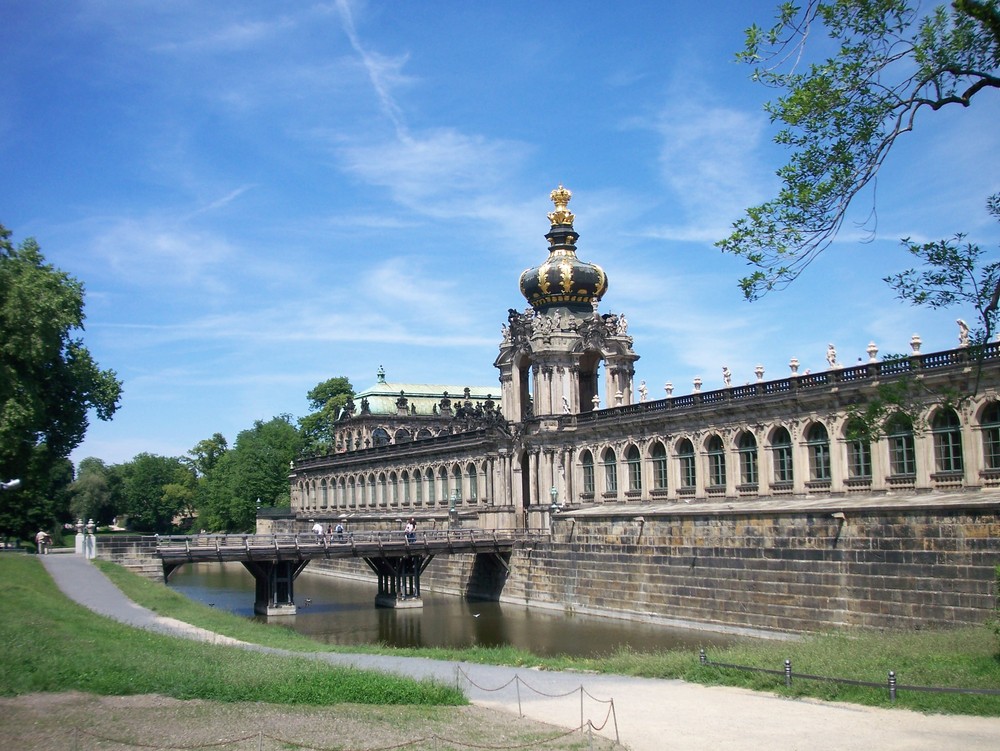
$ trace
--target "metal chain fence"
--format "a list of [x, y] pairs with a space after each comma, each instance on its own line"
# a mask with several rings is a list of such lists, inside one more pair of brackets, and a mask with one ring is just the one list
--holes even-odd
[[793, 678], [827, 682], [855, 686], [868, 687], [887, 690], [891, 702], [895, 703], [898, 691], [930, 692], [1000, 696], [1000, 690], [947, 687], [938, 687], [898, 684], [895, 671], [889, 670], [886, 682], [875, 682], [799, 673], [793, 673], [791, 659], [786, 659], [782, 670], [739, 665], [708, 660], [705, 649], [701, 649], [699, 655], [700, 665], [783, 676], [786, 687], [791, 688]]

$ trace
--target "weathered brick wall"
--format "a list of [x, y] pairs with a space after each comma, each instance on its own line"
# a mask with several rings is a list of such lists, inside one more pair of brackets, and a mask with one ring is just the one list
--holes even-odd
[[[499, 599], [520, 604], [645, 621], [733, 629], [803, 632], [847, 628], [901, 629], [982, 624], [996, 606], [995, 568], [1000, 562], [1000, 514], [997, 509], [964, 507], [953, 509], [848, 509], [842, 522], [829, 510], [737, 514], [689, 510], [681, 514], [594, 514], [557, 521], [551, 541], [543, 539], [515, 550]], [[484, 597], [504, 576], [493, 567], [474, 571], [475, 556], [436, 557], [422, 576], [423, 590]], [[313, 561], [309, 570], [345, 573], [372, 581], [374, 599], [374, 577], [362, 561]]]
[[557, 523], [552, 542], [517, 551], [503, 597], [507, 600], [665, 623], [686, 621], [718, 626], [783, 631], [814, 631], [845, 627], [905, 629], [919, 627], [982, 624], [996, 604], [995, 567], [1000, 561], [1000, 518], [995, 510], [851, 512], [843, 522], [826, 513], [682, 516], [607, 517], [593, 516]]

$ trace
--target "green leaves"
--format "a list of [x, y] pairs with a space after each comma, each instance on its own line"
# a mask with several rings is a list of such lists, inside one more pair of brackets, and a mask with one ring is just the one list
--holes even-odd
[[30, 238], [16, 248], [9, 242], [10, 232], [0, 225], [0, 356], [0, 476], [22, 478], [24, 489], [3, 499], [4, 506], [0, 516], [1, 531], [28, 534], [36, 523], [33, 509], [51, 499], [52, 492], [46, 492], [53, 468], [81, 443], [89, 425], [88, 414], [92, 408], [101, 420], [109, 420], [118, 408], [122, 387], [114, 370], [101, 370], [77, 334], [83, 328], [84, 290], [82, 283], [46, 262], [38, 244]]
[[[837, 235], [851, 203], [876, 175], [898, 136], [912, 129], [920, 109], [934, 111], [954, 102], [966, 106], [981, 90], [1000, 88], [1000, 12], [995, 1], [960, 0], [921, 17], [918, 6], [904, 0], [811, 0], [802, 7], [787, 2], [780, 5], [776, 24], [766, 31], [755, 25], [746, 30], [745, 47], [736, 59], [754, 66], [752, 80], [785, 92], [765, 107], [774, 122], [784, 125], [773, 140], [791, 150], [788, 162], [776, 172], [783, 182], [776, 198], [747, 210], [745, 217], [734, 223], [732, 234], [716, 243], [723, 251], [744, 257], [755, 270], [739, 282], [748, 301], [790, 284]], [[802, 69], [808, 53], [807, 41], [822, 31], [837, 45], [835, 53]]]
[[[970, 306], [976, 313], [978, 325], [971, 333], [971, 344], [988, 342], [996, 329], [998, 300], [1000, 296], [1000, 260], [981, 264], [984, 252], [979, 246], [964, 241], [964, 234], [958, 233], [951, 239], [918, 244], [904, 238], [903, 244], [910, 253], [924, 265], [922, 270], [913, 268], [883, 279], [895, 291], [898, 298], [916, 305], [925, 305], [935, 309], [959, 305]], [[1000, 220], [1000, 194], [994, 194], [987, 202], [987, 209]]]
[[308, 448], [314, 453], [329, 450], [334, 444], [334, 425], [342, 410], [353, 397], [354, 393], [352, 385], [346, 377], [334, 377], [318, 384], [307, 395], [310, 407], [316, 411], [299, 419], [298, 423]]

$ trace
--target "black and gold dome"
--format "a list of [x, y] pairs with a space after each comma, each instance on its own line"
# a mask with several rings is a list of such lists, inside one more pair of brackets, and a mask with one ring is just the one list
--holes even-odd
[[549, 195], [555, 206], [555, 210], [548, 214], [551, 224], [551, 230], [546, 236], [549, 242], [549, 257], [542, 265], [525, 270], [520, 276], [520, 291], [536, 311], [545, 311], [554, 307], [563, 307], [574, 311], [590, 312], [607, 290], [607, 278], [603, 270], [597, 265], [580, 261], [576, 255], [576, 241], [578, 236], [573, 227], [574, 215], [567, 208], [572, 193], [561, 185]]

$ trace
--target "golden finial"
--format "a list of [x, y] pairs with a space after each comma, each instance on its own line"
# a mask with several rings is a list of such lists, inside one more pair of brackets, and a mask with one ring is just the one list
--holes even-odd
[[555, 205], [555, 211], [549, 213], [548, 216], [553, 227], [559, 225], [565, 225], [572, 226], [574, 219], [573, 213], [569, 211], [567, 207], [572, 195], [570, 191], [566, 189], [560, 184], [558, 188], [554, 190], [550, 193], [550, 198]]

